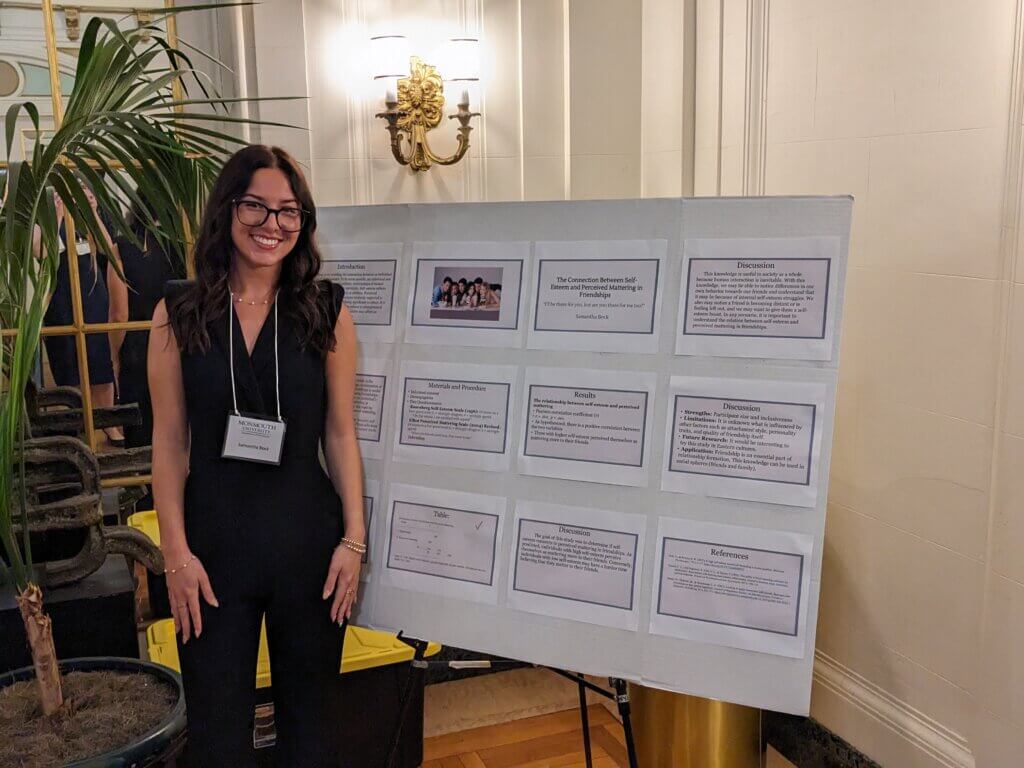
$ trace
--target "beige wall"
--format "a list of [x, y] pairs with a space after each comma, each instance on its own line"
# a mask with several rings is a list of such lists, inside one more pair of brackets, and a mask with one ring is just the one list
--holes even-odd
[[[888, 767], [971, 765], [1005, 768], [1024, 764], [1024, 396], [1024, 312], [1018, 226], [1021, 206], [1021, 72], [1021, 4], [1007, 0], [852, 2], [836, 0], [728, 0], [720, 37], [717, 0], [701, 0], [698, 54], [698, 193], [852, 193], [856, 198], [845, 314], [812, 715]], [[721, 145], [717, 144], [719, 83], [722, 87]], [[744, 159], [761, 155], [762, 163], [752, 168]]]
[[[320, 205], [406, 201], [543, 199], [701, 194], [851, 193], [856, 197], [826, 544], [813, 715], [883, 764], [901, 768], [966, 765], [1008, 768], [1024, 763], [1024, 292], [1024, 259], [1019, 244], [1024, 106], [1020, 0], [852, 2], [848, 0], [725, 0], [722, 19], [719, 0], [391, 0], [268, 0], [254, 10], [259, 95], [308, 94], [310, 101], [263, 107], [263, 115], [310, 127], [308, 132], [271, 129], [263, 138], [286, 145], [309, 166]], [[481, 110], [469, 158], [456, 166], [413, 175], [392, 161], [360, 55], [367, 37], [391, 21], [437, 39], [462, 30], [480, 34], [484, 56]], [[446, 124], [439, 148], [452, 147], [454, 129]]]

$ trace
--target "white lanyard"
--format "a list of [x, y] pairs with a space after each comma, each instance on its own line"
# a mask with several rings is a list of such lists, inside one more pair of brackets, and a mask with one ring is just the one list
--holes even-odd
[[[235, 416], [239, 414], [235, 381], [233, 345], [233, 319], [234, 315], [233, 308], [233, 293], [229, 291], [229, 349], [232, 395]], [[275, 389], [277, 413], [277, 421], [281, 422], [279, 375], [278, 344], [278, 315], [277, 294], [275, 293], [273, 308], [274, 320], [274, 348], [275, 370]]]

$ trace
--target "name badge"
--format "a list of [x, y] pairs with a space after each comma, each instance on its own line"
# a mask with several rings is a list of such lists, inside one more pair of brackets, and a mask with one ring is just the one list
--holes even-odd
[[221, 457], [275, 465], [280, 463], [286, 426], [285, 422], [245, 413], [239, 414], [229, 413]]

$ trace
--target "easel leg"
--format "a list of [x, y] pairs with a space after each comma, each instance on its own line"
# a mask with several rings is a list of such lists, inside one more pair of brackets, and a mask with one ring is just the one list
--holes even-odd
[[398, 719], [395, 725], [393, 738], [383, 768], [394, 768], [411, 695], [418, 676], [423, 674], [428, 664], [424, 659], [428, 645], [426, 641], [403, 637], [403, 633], [398, 632], [397, 639], [414, 648], [414, 654], [400, 702]]
[[585, 757], [585, 764], [588, 768], [592, 768], [592, 751], [590, 734], [589, 729], [589, 713], [587, 707], [585, 679], [583, 675], [578, 673], [577, 676], [579, 680], [578, 684], [582, 733], [583, 737]]
[[610, 682], [615, 690], [615, 697], [622, 720], [630, 768], [638, 768], [638, 763], [630, 715], [630, 699], [626, 681], [619, 678], [610, 678]]
[[586, 764], [588, 768], [592, 765], [591, 746], [589, 727], [589, 718], [586, 703], [586, 689], [592, 690], [597, 694], [616, 701], [619, 713], [622, 719], [623, 728], [630, 768], [639, 768], [630, 716], [630, 699], [626, 681], [619, 678], [608, 678], [610, 686], [614, 689], [614, 693], [607, 690], [586, 680], [582, 673], [573, 673], [552, 667], [546, 667], [551, 671], [577, 683], [580, 693], [580, 704], [586, 759]]

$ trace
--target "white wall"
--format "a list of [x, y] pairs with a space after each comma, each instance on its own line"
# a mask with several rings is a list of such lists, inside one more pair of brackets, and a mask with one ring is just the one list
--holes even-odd
[[[265, 107], [261, 114], [308, 126], [310, 131], [270, 130], [263, 138], [286, 146], [308, 165], [320, 205], [413, 201], [543, 199], [699, 194], [851, 193], [856, 196], [812, 715], [884, 765], [902, 768], [960, 765], [1008, 768], [1024, 763], [1024, 301], [1024, 256], [1019, 246], [1024, 123], [1022, 1], [1005, 0], [723, 0], [267, 0], [254, 10], [259, 95], [308, 95], [310, 101]], [[485, 66], [471, 155], [459, 165], [414, 175], [393, 161], [362, 62], [369, 32], [398, 27], [427, 41], [464, 30], [481, 36]], [[454, 146], [452, 125], [437, 130], [439, 149]]]
[[[266, 138], [286, 146], [308, 165], [319, 204], [327, 205], [389, 202], [552, 199], [681, 195], [692, 185], [692, 151], [683, 151], [689, 131], [683, 122], [687, 92], [683, 64], [688, 51], [684, 50], [684, 3], [673, 0], [601, 0], [597, 2], [533, 0], [267, 0], [254, 9], [259, 95], [309, 95], [308, 115], [294, 104], [262, 106], [261, 116], [309, 126], [309, 133], [284, 129], [264, 132]], [[371, 80], [365, 53], [370, 34], [402, 32], [411, 38], [411, 51], [430, 63], [439, 41], [463, 33], [480, 35], [483, 77], [473, 107], [484, 114], [473, 122], [470, 155], [458, 164], [414, 175], [392, 159], [384, 122], [373, 115], [384, 106]], [[456, 146], [454, 121], [445, 120], [429, 137], [437, 152], [448, 153]]]

